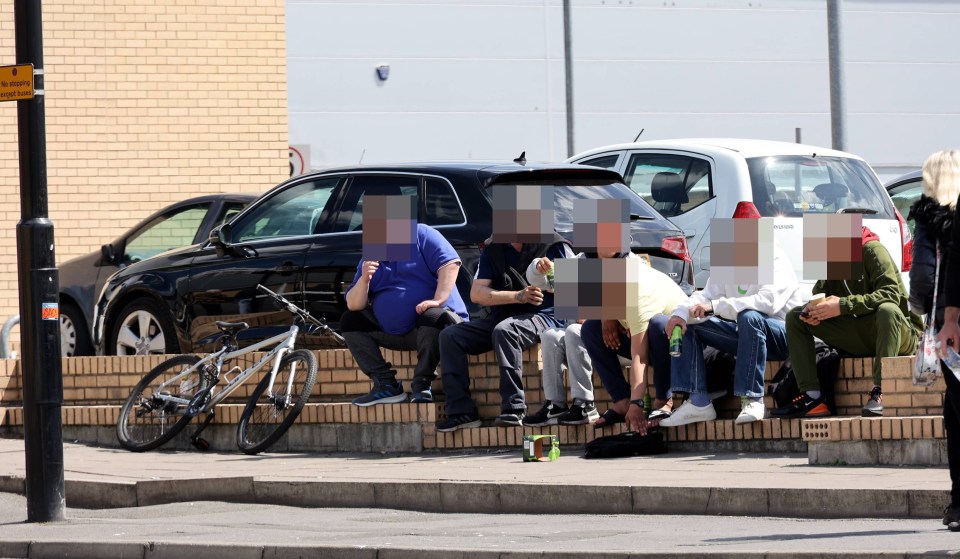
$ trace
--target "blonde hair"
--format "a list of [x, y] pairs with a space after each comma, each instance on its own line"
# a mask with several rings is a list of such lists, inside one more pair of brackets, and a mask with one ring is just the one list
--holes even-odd
[[960, 150], [944, 150], [935, 153], [928, 157], [922, 166], [923, 194], [937, 201], [941, 205], [955, 209], [960, 191]]

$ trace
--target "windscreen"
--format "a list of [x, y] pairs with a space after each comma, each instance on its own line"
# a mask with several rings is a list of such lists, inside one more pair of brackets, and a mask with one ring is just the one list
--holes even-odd
[[842, 210], [863, 212], [865, 218], [895, 219], [892, 205], [884, 189], [866, 163], [860, 160], [838, 157], [806, 156], [772, 156], [747, 159], [752, 187], [754, 204], [763, 217], [799, 217], [805, 213], [837, 213]]

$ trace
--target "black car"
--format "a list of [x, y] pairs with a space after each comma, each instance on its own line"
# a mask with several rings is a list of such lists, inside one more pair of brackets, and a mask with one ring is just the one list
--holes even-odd
[[64, 356], [93, 355], [92, 325], [96, 298], [110, 276], [119, 269], [170, 249], [198, 243], [207, 238], [211, 229], [228, 221], [257, 196], [244, 194], [218, 194], [191, 198], [168, 206], [146, 218], [112, 242], [102, 246], [100, 251], [72, 259], [59, 266], [61, 335], [61, 351]]
[[[229, 223], [211, 232], [208, 242], [167, 253], [122, 269], [107, 283], [98, 303], [96, 334], [100, 350], [112, 354], [208, 351], [217, 333], [216, 320], [249, 322], [251, 328], [243, 333], [247, 343], [264, 338], [288, 326], [289, 316], [256, 290], [258, 283], [284, 295], [335, 327], [346, 307], [344, 295], [352, 280], [362, 253], [363, 194], [416, 196], [420, 222], [437, 228], [457, 250], [463, 263], [457, 285], [466, 302], [483, 243], [492, 233], [491, 187], [502, 184], [545, 184], [554, 187], [557, 231], [570, 236], [573, 200], [584, 198], [625, 198], [631, 200], [633, 252], [649, 254], [652, 264], [691, 291], [692, 269], [682, 233], [627, 187], [617, 173], [597, 168], [563, 164], [514, 164], [467, 162], [445, 162], [344, 168], [308, 173], [288, 180], [262, 196]], [[306, 346], [320, 344], [323, 339], [306, 339]]]

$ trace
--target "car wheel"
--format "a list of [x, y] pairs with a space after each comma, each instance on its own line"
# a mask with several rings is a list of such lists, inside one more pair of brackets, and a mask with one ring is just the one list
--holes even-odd
[[179, 347], [173, 323], [168, 314], [157, 301], [150, 299], [138, 299], [128, 304], [122, 309], [112, 327], [108, 342], [109, 354], [120, 355], [175, 354], [179, 353]]
[[61, 356], [68, 357], [93, 355], [93, 347], [83, 313], [74, 303], [61, 303], [60, 311]]

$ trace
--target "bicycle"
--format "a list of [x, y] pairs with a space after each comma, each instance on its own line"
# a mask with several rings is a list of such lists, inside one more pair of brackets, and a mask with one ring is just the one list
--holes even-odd
[[[237, 334], [250, 327], [245, 323], [215, 322], [222, 334], [217, 341], [219, 349], [203, 358], [190, 354], [178, 355], [163, 362], [144, 376], [134, 388], [122, 407], [117, 426], [117, 436], [122, 447], [137, 452], [152, 450], [169, 441], [185, 428], [193, 418], [203, 413], [208, 414], [190, 438], [192, 445], [201, 450], [209, 449], [209, 443], [198, 435], [214, 420], [214, 407], [270, 362], [272, 367], [255, 388], [242, 413], [237, 433], [237, 445], [246, 454], [257, 454], [276, 442], [298, 417], [310, 394], [316, 381], [318, 367], [315, 353], [304, 349], [293, 349], [300, 328], [309, 333], [329, 334], [341, 344], [345, 341], [321, 319], [317, 319], [282, 296], [259, 284], [258, 288], [274, 299], [277, 304], [294, 315], [293, 323], [287, 332], [240, 349]], [[276, 346], [246, 370], [235, 365], [223, 374], [224, 363], [272, 345]], [[221, 377], [227, 380], [227, 385], [218, 386]]]

